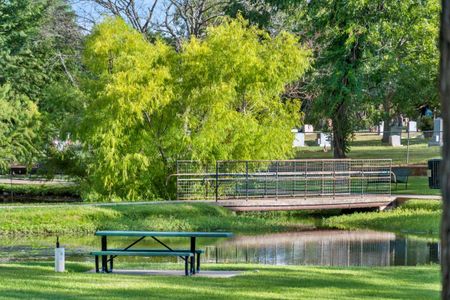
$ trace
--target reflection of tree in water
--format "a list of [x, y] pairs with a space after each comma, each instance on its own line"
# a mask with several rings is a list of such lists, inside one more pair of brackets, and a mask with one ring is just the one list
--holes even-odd
[[417, 265], [433, 263], [439, 263], [439, 251], [440, 247], [438, 243], [396, 237], [394, 234], [362, 231], [355, 232], [335, 231], [311, 231], [305, 232], [276, 234], [259, 236], [241, 237], [234, 240], [206, 248], [205, 261], [212, 262], [260, 263], [265, 264], [292, 265], [316, 265], [339, 266], [364, 266]]
[[[440, 246], [437, 242], [409, 239], [398, 237], [394, 234], [369, 231], [353, 231], [318, 230], [251, 236], [239, 236], [231, 240], [221, 240], [217, 243], [205, 247], [206, 252], [202, 258], [205, 262], [214, 263], [228, 262], [288, 265], [360, 266], [418, 265], [440, 262]], [[10, 261], [53, 260], [55, 237], [24, 238], [11, 237], [4, 238], [0, 250], [0, 262]], [[92, 261], [89, 252], [99, 247], [99, 240], [91, 235], [90, 237], [62, 237], [62, 243], [66, 250], [67, 259], [78, 261]], [[130, 242], [126, 240], [118, 239], [111, 241], [111, 247], [119, 247]], [[144, 241], [139, 247], [144, 247], [154, 248], [159, 246], [151, 241]], [[166, 262], [174, 262], [175, 260], [164, 257], [145, 261]], [[121, 261], [135, 262], [142, 261], [141, 258], [121, 258]], [[182, 248], [185, 244], [178, 244], [183, 241], [176, 240], [171, 242]]]

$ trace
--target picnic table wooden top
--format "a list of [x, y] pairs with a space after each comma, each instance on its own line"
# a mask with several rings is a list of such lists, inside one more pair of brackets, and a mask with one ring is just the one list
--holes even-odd
[[94, 235], [101, 236], [130, 236], [128, 237], [135, 236], [133, 237], [140, 236], [138, 237], [147, 236], [152, 236], [157, 237], [155, 236], [166, 237], [212, 237], [210, 238], [219, 237], [233, 237], [233, 233], [229, 232], [174, 232], [152, 231], [97, 231]]

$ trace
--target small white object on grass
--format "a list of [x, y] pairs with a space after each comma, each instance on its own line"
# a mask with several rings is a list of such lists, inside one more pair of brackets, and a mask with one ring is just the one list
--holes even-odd
[[65, 249], [61, 247], [60, 246], [59, 241], [59, 237], [57, 237], [57, 239], [55, 251], [55, 272], [64, 272], [65, 270]]

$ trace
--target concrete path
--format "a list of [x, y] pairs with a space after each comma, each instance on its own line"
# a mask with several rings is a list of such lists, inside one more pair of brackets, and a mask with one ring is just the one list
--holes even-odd
[[0, 178], [0, 184], [22, 185], [45, 185], [49, 186], [54, 185], [73, 186], [78, 184], [74, 182], [61, 179], [54, 179], [50, 180], [40, 179], [20, 179], [16, 178], [12, 179], [4, 178]]
[[[184, 271], [176, 270], [114, 270], [111, 274], [130, 275], [153, 276], [185, 276]], [[244, 271], [212, 271], [206, 270], [208, 271], [202, 271], [192, 276], [193, 277], [221, 278], [229, 278], [241, 275]], [[90, 270], [89, 273], [95, 273], [95, 270]], [[104, 274], [107, 275], [109, 274]]]
[[91, 206], [98, 207], [107, 207], [137, 205], [150, 205], [173, 204], [179, 204], [184, 203], [188, 204], [203, 203], [207, 203], [213, 205], [217, 203], [212, 200], [165, 200], [163, 201], [151, 201], [129, 202], [112, 202], [104, 203], [106, 202], [90, 203], [81, 203], [83, 202], [75, 203], [51, 203], [29, 204], [20, 204], [0, 205], [0, 209], [9, 208], [7, 209], [26, 208], [31, 208], [54, 207], [71, 207], [84, 206], [93, 207]]

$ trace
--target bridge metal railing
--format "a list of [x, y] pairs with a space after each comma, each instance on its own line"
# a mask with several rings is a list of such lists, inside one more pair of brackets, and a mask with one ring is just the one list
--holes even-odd
[[391, 171], [392, 159], [313, 159], [309, 160], [276, 160], [218, 161], [214, 163], [203, 163], [196, 161], [177, 161], [177, 200], [229, 200], [234, 199], [249, 200], [256, 199], [305, 198], [322, 197], [333, 198], [342, 196], [363, 197], [373, 197], [373, 195], [391, 195]]

